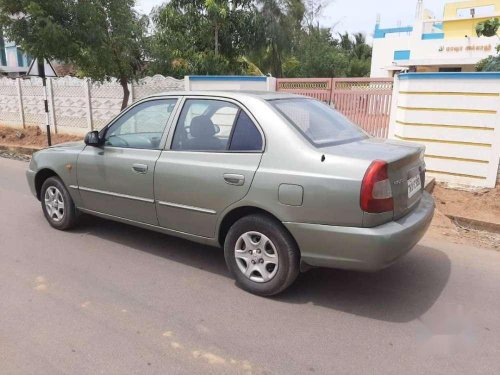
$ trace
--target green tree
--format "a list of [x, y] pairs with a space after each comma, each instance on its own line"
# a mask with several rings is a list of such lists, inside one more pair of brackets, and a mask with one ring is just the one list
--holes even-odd
[[370, 72], [371, 47], [367, 45], [363, 34], [341, 34], [338, 40], [334, 38], [329, 29], [320, 27], [317, 23], [322, 11], [331, 1], [327, 0], [246, 0], [242, 1], [216, 0], [171, 0], [155, 10], [152, 16], [154, 25], [153, 35], [150, 41], [150, 57], [147, 71], [151, 74], [159, 73], [179, 77], [189, 74], [258, 74], [263, 71], [276, 77], [333, 76], [365, 76]]
[[496, 72], [500, 71], [500, 56], [490, 56], [480, 61], [476, 66], [476, 71], [483, 72]]
[[301, 0], [258, 0], [259, 13], [258, 22], [258, 28], [261, 32], [256, 39], [258, 43], [253, 50], [251, 58], [263, 70], [277, 77], [283, 76], [283, 65], [284, 61], [293, 51], [301, 32], [301, 24], [304, 18], [305, 10], [305, 6]]
[[283, 74], [288, 77], [359, 77], [366, 76], [370, 73], [371, 59], [371, 47], [366, 44], [365, 36], [360, 33], [352, 35], [348, 33], [338, 33], [336, 38], [333, 37], [330, 29], [324, 28], [317, 26], [306, 26], [302, 31], [300, 40], [295, 49], [294, 56], [298, 63], [298, 68], [288, 62], [293, 60], [287, 59], [286, 69]]
[[348, 56], [348, 67], [345, 74], [349, 77], [360, 77], [369, 76], [371, 65], [372, 47], [367, 44], [365, 35], [361, 33], [350, 34], [346, 32], [338, 34], [338, 39], [333, 43], [337, 46]]
[[307, 26], [319, 26], [319, 20], [325, 8], [329, 6], [334, 0], [303, 0], [304, 5], [306, 9], [305, 16], [304, 16]]
[[[479, 23], [476, 27], [476, 32], [479, 37], [484, 36], [489, 37], [498, 36], [498, 32], [500, 27], [500, 20], [497, 18], [493, 18], [486, 21]], [[497, 56], [492, 55], [480, 61], [476, 66], [476, 71], [500, 71], [500, 55], [497, 54], [500, 53], [500, 44], [496, 46]]]
[[359, 33], [351, 35], [347, 33], [337, 33], [337, 38], [332, 37], [332, 29], [320, 27], [318, 21], [324, 8], [330, 4], [330, 0], [304, 0], [305, 12], [302, 13], [303, 18], [299, 20], [300, 24], [294, 33], [288, 32], [284, 33], [293, 36], [290, 40], [291, 45], [283, 62], [283, 75], [289, 77], [342, 77], [346, 76], [353, 77], [369, 75], [372, 49], [366, 42], [365, 34]]
[[372, 47], [367, 44], [366, 41], [366, 36], [362, 33], [354, 33], [353, 36], [354, 40], [352, 44], [351, 54], [355, 57], [359, 59], [371, 59], [372, 53]]
[[232, 1], [214, 0], [173, 0], [156, 9], [152, 16], [154, 23], [154, 31], [151, 40], [151, 60], [148, 71], [152, 73], [168, 74], [178, 77], [187, 74], [243, 74], [248, 71], [255, 71], [255, 67], [243, 58], [251, 45], [255, 45], [256, 15], [254, 2], [249, 0]]
[[477, 24], [476, 27], [476, 33], [479, 37], [483, 36], [488, 37], [492, 37], [497, 35], [500, 26], [500, 22], [499, 18], [492, 18], [490, 19], [485, 21]]
[[135, 0], [89, 0], [83, 1], [63, 0], [0, 0], [0, 21], [4, 26], [7, 37], [17, 43], [30, 55], [36, 58], [56, 59], [76, 66], [80, 75], [85, 76], [97, 81], [102, 81], [116, 78], [123, 89], [122, 109], [126, 107], [129, 97], [128, 83], [140, 75], [143, 67], [146, 41], [145, 35], [149, 19], [139, 16], [133, 9]]
[[294, 52], [294, 56], [298, 60], [300, 69], [298, 73], [288, 70], [284, 71], [284, 75], [288, 77], [294, 76], [305, 77], [342, 77], [346, 76], [349, 63], [349, 55], [335, 45], [329, 29], [311, 26], [308, 26], [302, 33], [298, 44]]
[[56, 58], [63, 60], [67, 60], [69, 56], [75, 53], [78, 49], [78, 45], [73, 41], [73, 37], [70, 26], [75, 18], [75, 9], [69, 2], [64, 0], [42, 1], [20, 0], [0, 0], [0, 23], [6, 36], [11, 40], [15, 42], [22, 47], [24, 51], [35, 57]]
[[229, 2], [222, 0], [206, 0], [205, 4], [207, 12], [207, 17], [211, 24], [214, 34], [214, 53], [217, 57], [219, 53], [219, 32], [222, 26], [226, 22], [229, 12]]
[[351, 37], [351, 35], [347, 32], [343, 32], [345, 33], [338, 33], [338, 39], [333, 43], [343, 50], [349, 52], [349, 53], [352, 51], [353, 47], [353, 43]]
[[350, 53], [350, 58], [348, 74], [349, 77], [364, 77], [369, 75], [371, 68], [372, 47], [367, 44], [365, 35], [362, 33], [356, 33], [352, 35], [354, 40], [353, 39], [352, 49]]

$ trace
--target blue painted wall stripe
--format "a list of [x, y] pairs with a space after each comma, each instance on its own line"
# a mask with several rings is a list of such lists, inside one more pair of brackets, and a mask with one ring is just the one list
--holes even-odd
[[386, 34], [397, 33], [409, 33], [413, 31], [413, 27], [412, 26], [400, 27], [392, 28], [380, 29], [378, 24], [376, 26], [374, 34], [374, 38], [385, 38]]
[[444, 33], [428, 33], [426, 34], [422, 34], [422, 40], [429, 40], [444, 39], [445, 35]]
[[500, 72], [451, 72], [449, 73], [403, 73], [399, 75], [399, 80], [438, 79], [500, 79]]
[[257, 81], [261, 82], [267, 80], [267, 76], [189, 76], [189, 80], [196, 81]]
[[398, 51], [395, 51], [394, 54], [394, 60], [409, 60], [411, 55], [411, 51], [409, 50], [402, 50]]

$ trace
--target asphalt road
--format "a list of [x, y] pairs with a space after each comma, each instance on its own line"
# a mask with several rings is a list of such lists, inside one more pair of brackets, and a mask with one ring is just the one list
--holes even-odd
[[253, 296], [238, 289], [226, 271], [222, 251], [125, 225], [88, 217], [74, 232], [61, 232], [51, 229], [43, 217], [39, 203], [29, 192], [24, 175], [27, 163], [0, 158], [0, 374], [209, 374], [213, 373], [326, 374], [500, 374], [500, 253], [425, 239], [404, 259], [389, 269], [373, 274], [316, 269], [301, 275], [295, 285], [278, 297], [270, 299]]

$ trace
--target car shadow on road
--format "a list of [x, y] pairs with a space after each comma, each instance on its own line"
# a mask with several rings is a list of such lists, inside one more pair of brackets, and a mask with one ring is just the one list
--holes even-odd
[[447, 284], [451, 271], [451, 264], [447, 255], [442, 251], [429, 247], [417, 245], [408, 255], [388, 268], [374, 273], [367, 273], [327, 269], [314, 269], [300, 275], [296, 283], [282, 294], [276, 297], [280, 301], [300, 304], [309, 303], [373, 319], [392, 322], [407, 322], [418, 318], [427, 312], [437, 300]]
[[212, 247], [196, 243], [176, 237], [126, 224], [88, 215], [83, 215], [80, 224], [72, 231], [76, 233], [83, 233], [101, 238], [131, 248], [183, 264], [195, 268], [202, 269], [215, 274], [229, 277], [224, 258], [223, 249]]
[[[450, 260], [444, 252], [428, 246], [417, 245], [406, 257], [390, 267], [375, 273], [367, 273], [327, 269], [313, 269], [300, 275], [296, 282], [287, 290], [273, 299], [282, 303], [299, 304], [312, 304], [356, 315], [378, 320], [393, 322], [407, 322], [416, 319], [427, 312], [436, 301], [447, 284], [451, 270]], [[229, 277], [222, 250], [198, 244], [178, 238], [112, 221], [86, 216], [76, 232], [85, 233], [192, 267], [204, 270], [219, 275]]]

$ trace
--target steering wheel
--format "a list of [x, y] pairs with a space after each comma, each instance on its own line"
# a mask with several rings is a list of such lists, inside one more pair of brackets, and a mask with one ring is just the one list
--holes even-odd
[[[111, 135], [107, 140], [108, 143], [110, 143], [110, 145], [117, 147], [129, 147], [129, 143], [124, 139], [119, 136], [115, 135]], [[118, 141], [116, 145], [115, 140]]]

